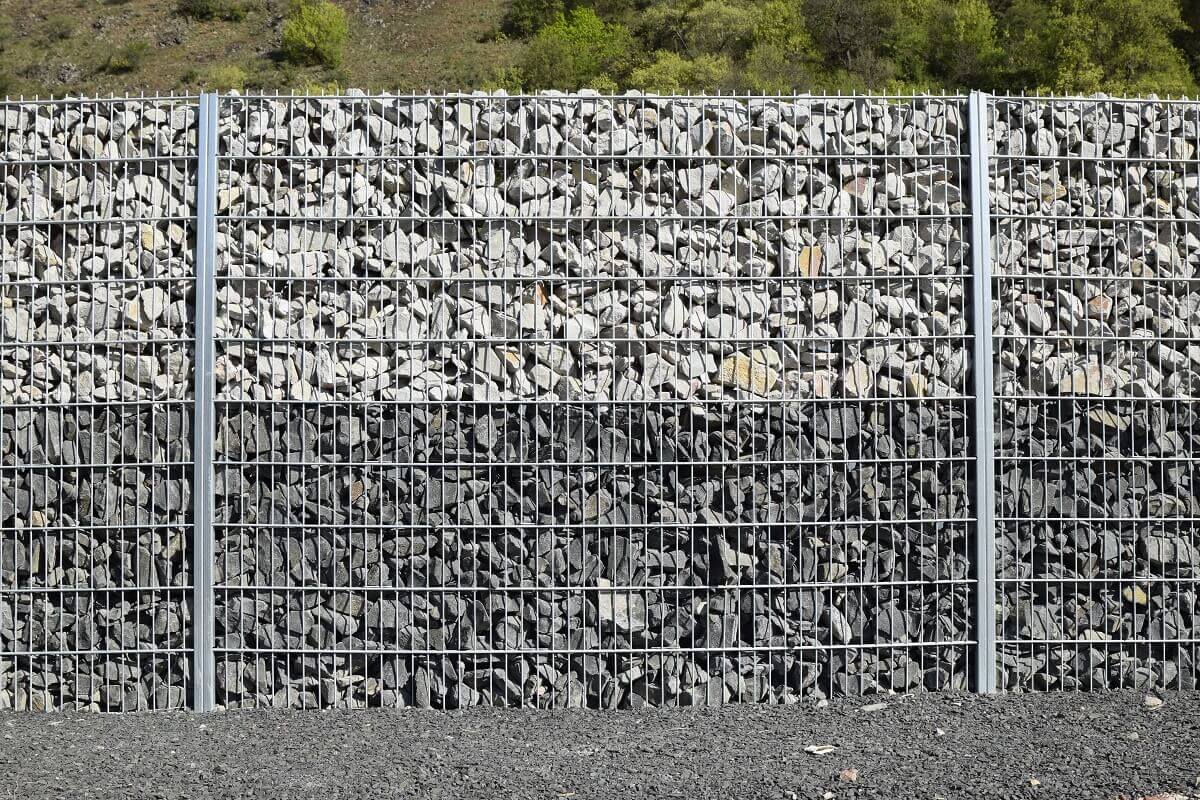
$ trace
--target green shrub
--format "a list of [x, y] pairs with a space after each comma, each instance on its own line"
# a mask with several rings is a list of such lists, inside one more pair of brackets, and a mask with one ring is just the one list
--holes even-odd
[[604, 23], [593, 10], [581, 8], [541, 29], [529, 44], [521, 65], [526, 85], [532, 89], [556, 88], [568, 90], [599, 85], [616, 85], [627, 75], [633, 58], [633, 39], [623, 25]]
[[730, 66], [728, 58], [722, 55], [700, 55], [693, 59], [685, 58], [674, 52], [659, 51], [653, 62], [633, 71], [629, 81], [631, 86], [653, 93], [674, 94], [689, 91], [710, 91], [721, 89], [729, 74]]
[[75, 25], [73, 20], [68, 17], [59, 15], [49, 17], [46, 21], [44, 32], [48, 41], [57, 42], [68, 39], [75, 32]]
[[511, 65], [493, 65], [481, 82], [479, 88], [488, 92], [494, 92], [498, 90], [502, 90], [512, 94], [518, 94], [522, 92], [524, 87], [524, 77], [520, 69]]
[[178, 0], [177, 9], [179, 13], [195, 19], [204, 20], [220, 19], [227, 21], [241, 21], [245, 18], [252, 6], [244, 0]]
[[150, 46], [146, 41], [138, 40], [129, 43], [119, 48], [109, 56], [103, 69], [108, 73], [117, 74], [127, 73], [139, 69], [150, 51]]
[[336, 66], [341, 62], [343, 49], [348, 33], [346, 12], [328, 0], [294, 0], [282, 33], [283, 53], [294, 64]]
[[199, 72], [193, 80], [206, 88], [218, 91], [243, 90], [248, 79], [246, 71], [240, 66], [233, 64], [222, 64], [208, 67]]
[[293, 90], [298, 94], [311, 95], [315, 96], [336, 95], [341, 94], [341, 87], [337, 81], [330, 81], [326, 82], [310, 80], [304, 80]]

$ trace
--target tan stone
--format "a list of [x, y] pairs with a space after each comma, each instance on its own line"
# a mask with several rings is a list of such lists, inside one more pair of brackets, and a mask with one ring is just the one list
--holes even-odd
[[1129, 421], [1112, 413], [1104, 409], [1094, 409], [1089, 412], [1089, 418], [1105, 426], [1113, 428], [1119, 431], [1125, 431], [1129, 426]]
[[165, 239], [161, 233], [151, 225], [144, 224], [139, 227], [139, 238], [142, 249], [149, 251], [154, 251], [165, 246]]
[[720, 366], [718, 380], [722, 384], [731, 385], [761, 395], [766, 395], [774, 386], [778, 380], [778, 373], [766, 364], [761, 354], [757, 354], [753, 357], [743, 353], [737, 353], [725, 359]]
[[1122, 593], [1123, 598], [1128, 602], [1132, 602], [1136, 605], [1147, 605], [1148, 601], [1148, 596], [1144, 590], [1139, 586], [1131, 586], [1125, 588]]
[[1058, 382], [1058, 392], [1065, 394], [1104, 396], [1112, 396], [1116, 390], [1129, 382], [1130, 378], [1129, 373], [1117, 368], [1092, 363], [1084, 367], [1078, 367]]
[[829, 370], [815, 370], [804, 374], [805, 380], [809, 382], [813, 396], [818, 398], [827, 399], [832, 397], [834, 384], [836, 378], [836, 374]]
[[805, 247], [801, 250], [798, 259], [798, 264], [801, 274], [807, 277], [815, 277], [820, 274], [820, 269], [822, 265], [822, 248], [817, 245]]

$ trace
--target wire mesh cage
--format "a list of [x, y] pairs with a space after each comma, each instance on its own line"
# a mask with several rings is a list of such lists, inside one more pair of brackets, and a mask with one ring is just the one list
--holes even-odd
[[1195, 688], [1197, 676], [1197, 521], [1200, 511], [1195, 474], [1200, 308], [1194, 273], [1200, 254], [1197, 196], [1200, 174], [1195, 157], [1200, 104], [1179, 102], [1089, 99], [996, 98], [991, 103], [993, 267], [996, 309], [996, 449], [1000, 686], [1011, 689]]
[[970, 634], [969, 343], [965, 317], [965, 101], [961, 98], [474, 96], [225, 97], [219, 155], [215, 479], [217, 704], [230, 707], [522, 705], [616, 707], [794, 700], [800, 696], [966, 687]]
[[134, 710], [182, 707], [188, 700], [191, 512], [192, 324], [192, 240], [196, 127], [195, 102], [184, 98], [8, 102], [0, 104], [3, 191], [0, 195], [0, 638], [0, 707], [21, 710]]
[[964, 688], [1000, 689], [1195, 688], [1198, 496], [1192, 478], [1200, 320], [1196, 103], [1095, 98], [388, 95], [248, 96], [9, 102], [0, 106], [0, 708], [20, 710], [483, 705], [624, 708]]

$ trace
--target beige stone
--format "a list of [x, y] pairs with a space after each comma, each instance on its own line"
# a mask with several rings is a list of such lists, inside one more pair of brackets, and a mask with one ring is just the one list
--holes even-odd
[[1128, 602], [1132, 602], [1136, 605], [1147, 605], [1148, 601], [1148, 594], [1139, 586], [1131, 586], [1125, 588], [1122, 593], [1123, 598]]
[[761, 354], [757, 354], [753, 357], [743, 353], [737, 353], [725, 359], [720, 366], [718, 380], [722, 384], [731, 385], [761, 395], [766, 395], [778, 381], [778, 373], [766, 364]]
[[1118, 368], [1093, 363], [1076, 369], [1058, 382], [1059, 393], [1068, 394], [1102, 396], [1111, 396], [1118, 389], [1128, 384], [1130, 377], [1128, 373]]
[[822, 248], [817, 245], [805, 247], [801, 250], [798, 259], [798, 264], [801, 274], [807, 277], [815, 277], [820, 274], [820, 270], [822, 265]]

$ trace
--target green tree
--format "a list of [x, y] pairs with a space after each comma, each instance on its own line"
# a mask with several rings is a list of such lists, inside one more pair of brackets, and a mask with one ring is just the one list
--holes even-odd
[[1200, 61], [1200, 0], [1181, 0], [1180, 5], [1182, 22], [1184, 23], [1184, 28], [1178, 29], [1173, 38], [1174, 44], [1185, 54], [1194, 74]]
[[861, 60], [867, 55], [881, 53], [896, 19], [896, 3], [885, 0], [805, 0], [804, 15], [814, 40], [830, 67], [853, 70], [856, 60]]
[[341, 63], [344, 44], [348, 35], [348, 25], [345, 11], [328, 0], [294, 0], [283, 28], [282, 37], [283, 52], [290, 62], [300, 65], [322, 65], [334, 67]]
[[1175, 47], [1171, 37], [1185, 27], [1177, 0], [1138, 0], [1132, 3], [1121, 0], [1102, 0], [1097, 5], [1100, 40], [1108, 45], [1099, 51], [1106, 76], [1116, 86], [1133, 93], [1183, 93], [1195, 90], [1195, 85], [1182, 52]]
[[932, 41], [938, 32], [936, 26], [943, 22], [940, 18], [947, 10], [947, 0], [892, 0], [891, 23], [885, 38], [887, 51], [899, 78], [910, 85], [928, 84], [931, 80], [930, 68]]
[[627, 77], [632, 64], [633, 40], [628, 30], [621, 25], [603, 22], [592, 9], [580, 8], [542, 28], [530, 42], [521, 64], [521, 71], [526, 85], [532, 89], [552, 88], [575, 89], [585, 87], [608, 88], [615, 86]]
[[736, 58], [744, 55], [752, 47], [758, 15], [755, 3], [738, 0], [667, 0], [650, 5], [642, 15], [641, 32], [651, 48], [674, 51], [689, 57], [695, 57], [702, 54], [725, 55]]
[[993, 88], [994, 70], [1001, 53], [996, 40], [996, 22], [985, 0], [956, 0], [941, 5], [931, 17], [933, 24], [929, 31], [931, 71], [947, 85], [962, 88], [980, 87]]
[[1014, 0], [1003, 16], [1002, 49], [1009, 57], [1004, 76], [1009, 87], [1033, 87], [1062, 92], [1088, 93], [1100, 90], [1135, 93], [1184, 93], [1196, 89], [1184, 55], [1174, 44], [1173, 37], [1184, 28], [1177, 0]]
[[845, 91], [868, 91], [900, 86], [917, 89], [984, 88], [1000, 91], [1033, 88], [1065, 92], [1187, 93], [1197, 90], [1188, 63], [1200, 64], [1200, 36], [1190, 33], [1186, 21], [1200, 22], [1200, 0], [1174, 0], [513, 0], [509, 19], [523, 19], [522, 30], [535, 30], [521, 68], [529, 85], [570, 88], [596, 82], [633, 80], [633, 85], [660, 90], [693, 90], [716, 86], [779, 93], [817, 87]]
[[760, 7], [754, 33], [754, 44], [747, 55], [744, 67], [744, 83], [753, 91], [771, 93], [785, 93], [812, 88], [820, 82], [822, 72], [820, 54], [808, 30], [803, 16], [801, 0], [769, 0]]
[[567, 8], [563, 0], [512, 0], [504, 18], [503, 27], [506, 32], [521, 37], [528, 37], [547, 25], [552, 24], [566, 13]]

